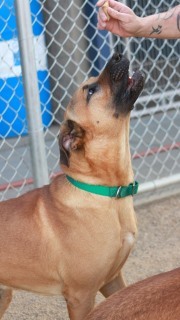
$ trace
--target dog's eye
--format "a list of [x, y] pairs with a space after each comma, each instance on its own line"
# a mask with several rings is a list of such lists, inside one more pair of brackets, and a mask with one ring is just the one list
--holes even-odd
[[90, 96], [94, 94], [95, 90], [95, 88], [90, 88], [88, 91], [88, 95]]
[[90, 84], [88, 86], [88, 84], [83, 86], [83, 91], [86, 91], [86, 95], [87, 101], [88, 103], [93, 94], [97, 92], [99, 88], [99, 87], [98, 83], [94, 83]]
[[93, 94], [97, 92], [98, 91], [98, 87], [97, 83], [95, 84], [89, 85], [87, 91], [87, 99], [88, 103]]

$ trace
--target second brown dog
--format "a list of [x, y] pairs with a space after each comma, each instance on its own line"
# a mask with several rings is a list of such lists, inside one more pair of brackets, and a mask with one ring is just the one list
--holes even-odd
[[109, 298], [105, 301], [100, 304], [85, 320], [180, 320], [180, 268], [151, 277], [139, 282], [132, 285], [114, 294]]

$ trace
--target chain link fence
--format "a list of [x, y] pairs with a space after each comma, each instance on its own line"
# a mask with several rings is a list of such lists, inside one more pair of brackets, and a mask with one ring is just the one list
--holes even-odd
[[[0, 168], [0, 199], [6, 199], [12, 196], [17, 196], [26, 190], [30, 189], [37, 185], [37, 177], [43, 164], [49, 179], [59, 171], [59, 153], [57, 141], [58, 131], [63, 119], [63, 113], [73, 93], [80, 83], [91, 75], [96, 76], [102, 69], [114, 51], [119, 51], [125, 54], [131, 61], [132, 71], [138, 67], [144, 72], [146, 80], [145, 87], [132, 113], [130, 138], [133, 163], [136, 178], [141, 184], [141, 192], [150, 191], [170, 184], [174, 190], [174, 184], [179, 185], [180, 177], [180, 132], [179, 128], [180, 120], [180, 58], [180, 44], [178, 40], [167, 40], [134, 38], [124, 39], [110, 34], [105, 31], [100, 31], [96, 29], [97, 17], [96, 0], [68, 0], [64, 1], [52, 0], [23, 0], [21, 7], [25, 4], [30, 5], [31, 35], [27, 32], [25, 36], [21, 35], [26, 25], [26, 21], [21, 20], [18, 11], [18, 0], [2, 0], [0, 6]], [[22, 51], [22, 46], [31, 38], [32, 42], [30, 59], [34, 56], [37, 74], [37, 82], [39, 99], [37, 105], [29, 107], [27, 96], [28, 91], [30, 100], [35, 83], [32, 77], [29, 84], [25, 83], [25, 59], [26, 51]], [[164, 0], [138, 1], [128, 0], [124, 2], [132, 8], [138, 15], [143, 16], [168, 10], [170, 6], [168, 1]], [[34, 130], [32, 126], [37, 123], [35, 114], [37, 109], [41, 112], [41, 122]], [[28, 53], [27, 51], [26, 68], [32, 69], [32, 62], [28, 61]], [[42, 146], [38, 146], [39, 141], [43, 142], [46, 156], [43, 155]], [[38, 158], [34, 161], [34, 149], [41, 159], [40, 164]], [[177, 5], [180, 1], [171, 0], [171, 7]], [[36, 150], [32, 145], [36, 141]], [[43, 179], [39, 184], [43, 183]]]

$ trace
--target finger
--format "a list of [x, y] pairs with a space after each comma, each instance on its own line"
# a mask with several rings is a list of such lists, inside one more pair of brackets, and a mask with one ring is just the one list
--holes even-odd
[[98, 17], [97, 21], [98, 19], [97, 24], [97, 28], [101, 30], [105, 29], [106, 27], [107, 18], [106, 16], [103, 21], [103, 18], [102, 20], [99, 14], [98, 15], [97, 19]]
[[108, 13], [110, 16], [112, 18], [116, 20], [118, 20], [124, 22], [128, 22], [129, 20], [129, 14], [119, 12], [111, 8], [108, 8]]
[[100, 21], [104, 22], [108, 20], [106, 15], [103, 9], [101, 8], [99, 8], [98, 15], [98, 20], [102, 20]]
[[97, 26], [97, 28], [100, 30], [105, 30], [106, 28], [106, 23], [99, 23], [98, 21]]

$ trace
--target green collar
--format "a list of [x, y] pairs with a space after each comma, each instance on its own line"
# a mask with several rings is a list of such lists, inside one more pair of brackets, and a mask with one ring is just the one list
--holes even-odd
[[88, 184], [75, 180], [71, 177], [70, 176], [66, 176], [67, 180], [76, 187], [85, 191], [103, 196], [119, 198], [124, 198], [124, 197], [132, 195], [137, 194], [139, 185], [137, 181], [134, 181], [134, 183], [131, 183], [127, 186], [113, 186], [111, 187], [99, 185], [94, 185]]

